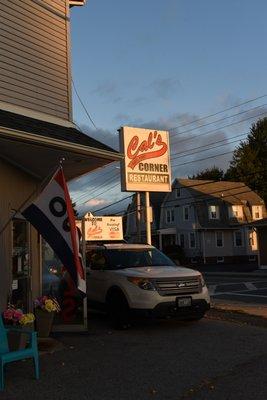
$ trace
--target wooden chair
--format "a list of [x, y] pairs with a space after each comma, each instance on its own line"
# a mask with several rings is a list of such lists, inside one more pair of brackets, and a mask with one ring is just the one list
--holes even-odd
[[8, 341], [8, 337], [7, 335], [9, 331], [18, 331], [18, 329], [12, 327], [10, 328], [5, 328], [3, 322], [1, 315], [0, 316], [0, 390], [4, 390], [4, 368], [5, 364], [15, 361], [29, 358], [33, 358], [34, 362], [36, 379], [39, 379], [39, 356], [37, 344], [37, 333], [29, 331], [22, 331], [29, 336], [29, 343], [28, 347], [22, 350], [13, 351], [9, 351]]

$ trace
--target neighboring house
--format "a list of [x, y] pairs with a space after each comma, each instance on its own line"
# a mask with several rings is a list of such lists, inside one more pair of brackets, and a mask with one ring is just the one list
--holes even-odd
[[[137, 227], [138, 225], [137, 220], [137, 216], [136, 195], [133, 196], [133, 199], [128, 208], [126, 212], [126, 226], [125, 239], [132, 243], [146, 243], [146, 236], [145, 213], [145, 197], [144, 193], [141, 193], [141, 201], [139, 213], [140, 217], [140, 237], [138, 237]], [[159, 237], [158, 232], [160, 220], [161, 205], [166, 194], [161, 192], [150, 192], [150, 204], [152, 211], [152, 219], [151, 230], [152, 244], [159, 248]]]
[[259, 268], [263, 269], [267, 269], [267, 218], [266, 218], [254, 221], [251, 225], [255, 228], [257, 232], [258, 244], [258, 262]]
[[159, 235], [160, 248], [164, 250], [169, 245], [177, 244], [182, 247], [189, 262], [194, 263], [223, 263], [256, 262], [258, 250], [256, 233], [252, 226], [252, 222], [266, 217], [266, 209], [262, 199], [242, 182], [230, 182], [222, 181], [218, 182], [186, 179], [176, 179], [173, 184], [171, 193], [167, 194], [161, 207], [161, 213]]
[[61, 158], [65, 158], [64, 167], [65, 177], [69, 180], [112, 162], [121, 159], [121, 155], [107, 146], [79, 131], [74, 124], [72, 114], [70, 51], [70, 19], [69, 6], [80, 5], [85, 1], [51, 0], [0, 1], [0, 22], [1, 26], [0, 47], [0, 224], [0, 311], [4, 308], [11, 295], [23, 304], [25, 309], [31, 306], [33, 298], [42, 293], [42, 275], [46, 254], [42, 252], [42, 241], [36, 231], [18, 212], [30, 196], [37, 192], [45, 178], [49, 177], [58, 165]]

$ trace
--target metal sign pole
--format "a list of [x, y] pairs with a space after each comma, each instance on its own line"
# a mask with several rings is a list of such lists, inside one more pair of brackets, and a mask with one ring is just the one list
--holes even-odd
[[[83, 217], [82, 220], [82, 254], [85, 272], [85, 281], [87, 280], [86, 277], [86, 249], [85, 230], [85, 217]], [[88, 328], [87, 313], [87, 295], [86, 295], [83, 300], [83, 312], [84, 328], [86, 329]]]
[[137, 236], [137, 242], [140, 243], [141, 243], [141, 209], [140, 192], [136, 192], [136, 218]]
[[150, 206], [150, 199], [149, 192], [145, 192], [145, 206], [146, 224], [146, 228], [147, 244], [150, 244], [150, 246], [152, 242], [151, 237], [151, 223]]

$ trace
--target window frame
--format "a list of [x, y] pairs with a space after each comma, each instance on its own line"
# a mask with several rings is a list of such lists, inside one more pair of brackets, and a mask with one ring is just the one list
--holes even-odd
[[[189, 232], [188, 234], [189, 244], [189, 248], [191, 249], [195, 249], [197, 248], [196, 243], [196, 234], [193, 230], [193, 232]], [[194, 246], [191, 246], [191, 235], [194, 235]]]
[[[183, 220], [185, 221], [189, 221], [190, 211], [189, 213], [190, 207], [185, 205], [184, 207], [183, 205]], [[185, 212], [186, 208], [188, 210], [187, 217], [186, 219], [185, 217]]]
[[[216, 231], [215, 234], [215, 238], [216, 248], [223, 248], [224, 246], [224, 232], [222, 231]], [[218, 244], [218, 234], [221, 234], [221, 240], [222, 244], [220, 247]]]
[[[220, 218], [220, 212], [219, 205], [213, 204], [209, 204], [208, 207], [209, 220], [219, 220]], [[212, 206], [213, 207], [215, 207], [216, 217], [213, 217], [212, 215], [213, 211], [211, 211]]]
[[[243, 235], [241, 230], [238, 230], [233, 232], [234, 236], [234, 247], [243, 247], [244, 245], [244, 240]], [[241, 244], [239, 245], [237, 245], [236, 238], [236, 234], [239, 233], [240, 233], [241, 237]]]
[[[175, 212], [174, 208], [170, 208], [165, 210], [166, 211], [165, 220], [166, 224], [170, 224], [174, 222], [175, 220]], [[169, 215], [169, 219], [168, 217]]]

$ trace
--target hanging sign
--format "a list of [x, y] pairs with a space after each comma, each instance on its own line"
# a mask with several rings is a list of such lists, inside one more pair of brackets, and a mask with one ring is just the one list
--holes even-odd
[[90, 213], [85, 215], [84, 219], [85, 223], [85, 241], [102, 241], [123, 240], [123, 232], [122, 217], [116, 216], [115, 217], [111, 216], [94, 216]]
[[168, 131], [162, 131], [130, 127], [121, 127], [120, 134], [120, 150], [125, 156], [121, 166], [121, 181], [122, 191], [137, 191], [160, 192], [171, 192], [171, 179], [169, 137]]

